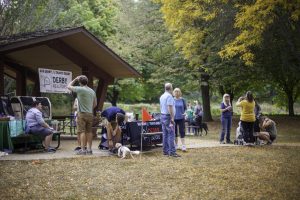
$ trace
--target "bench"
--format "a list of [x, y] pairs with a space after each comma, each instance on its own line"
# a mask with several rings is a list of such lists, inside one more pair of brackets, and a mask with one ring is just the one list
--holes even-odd
[[[21, 152], [25, 152], [31, 149], [31, 148], [36, 149], [42, 149], [43, 147], [43, 143], [42, 145], [43, 139], [39, 136], [34, 135], [30, 134], [26, 134], [24, 133], [12, 138], [11, 138], [14, 145], [15, 146], [20, 148], [16, 148]], [[57, 141], [57, 145], [53, 148], [58, 149], [60, 146], [60, 137], [62, 132], [58, 131], [55, 131], [53, 134], [52, 139], [53, 141]]]
[[[188, 128], [196, 129], [194, 135], [197, 136], [199, 135], [199, 134], [200, 126], [196, 126], [190, 125], [192, 126], [185, 126], [187, 130]], [[201, 132], [200, 136], [202, 136], [202, 134]], [[187, 132], [189, 131], [185, 131]]]

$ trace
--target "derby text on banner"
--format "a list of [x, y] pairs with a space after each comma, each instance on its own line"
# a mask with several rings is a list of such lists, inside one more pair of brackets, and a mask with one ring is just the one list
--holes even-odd
[[49, 93], [66, 93], [68, 92], [67, 87], [68, 83], [72, 81], [72, 72], [68, 71], [64, 71], [56, 70], [49, 69], [39, 68], [39, 74], [40, 88], [40, 92]]

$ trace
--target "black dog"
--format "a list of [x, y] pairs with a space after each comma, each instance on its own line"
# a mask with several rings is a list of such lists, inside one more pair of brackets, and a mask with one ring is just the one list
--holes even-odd
[[208, 133], [208, 127], [206, 123], [204, 122], [202, 122], [199, 124], [194, 121], [194, 122], [191, 123], [191, 124], [193, 127], [195, 131], [195, 135], [198, 136], [200, 131], [200, 136], [204, 135], [203, 134], [203, 128], [205, 132], [205, 135], [209, 134]]

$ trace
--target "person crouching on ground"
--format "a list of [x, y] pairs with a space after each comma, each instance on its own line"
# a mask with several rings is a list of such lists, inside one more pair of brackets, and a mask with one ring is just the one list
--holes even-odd
[[173, 92], [175, 102], [175, 106], [176, 112], [174, 119], [175, 125], [175, 138], [176, 148], [178, 145], [178, 132], [180, 133], [180, 137], [182, 146], [182, 151], [186, 152], [185, 139], [185, 112], [187, 108], [186, 107], [186, 103], [182, 96], [181, 90], [179, 88], [175, 88]]
[[249, 90], [246, 94], [246, 97], [240, 97], [238, 100], [236, 104], [237, 107], [241, 107], [241, 117], [240, 115], [241, 126], [244, 132], [244, 136], [243, 137], [245, 142], [248, 143], [254, 143], [254, 139], [255, 141], [253, 134], [254, 130], [255, 114], [254, 112], [255, 102], [252, 94]]
[[276, 123], [274, 121], [267, 117], [262, 117], [262, 129], [263, 131], [258, 133], [258, 138], [267, 142], [268, 145], [271, 145], [276, 138], [277, 136], [277, 132]]
[[41, 113], [42, 107], [41, 102], [37, 101], [33, 101], [32, 107], [26, 114], [26, 133], [39, 136], [44, 139], [43, 144], [45, 148], [45, 151], [49, 153], [55, 153], [56, 151], [54, 147], [53, 149], [50, 145], [52, 140], [53, 133], [53, 130], [44, 120], [42, 116], [42, 111]]
[[223, 98], [223, 102], [221, 104], [220, 109], [222, 114], [221, 115], [222, 130], [220, 136], [220, 144], [225, 144], [224, 140], [225, 134], [226, 136], [226, 143], [230, 144], [232, 143], [230, 139], [230, 135], [232, 120], [232, 107], [230, 102], [230, 98], [229, 94], [224, 94]]
[[172, 93], [173, 88], [171, 83], [166, 83], [165, 86], [165, 90], [164, 94], [161, 95], [160, 100], [161, 121], [163, 134], [163, 155], [167, 156], [176, 157], [182, 157], [176, 153], [175, 142], [174, 126], [175, 122], [174, 123], [175, 109], [175, 102]]
[[116, 143], [121, 143], [121, 135], [122, 137], [121, 129], [120, 127], [125, 120], [125, 111], [120, 108], [113, 106], [112, 107], [105, 109], [101, 114], [101, 116], [106, 118], [107, 119], [107, 123], [105, 123], [106, 132], [107, 132], [108, 147], [111, 152], [114, 152], [115, 149], [114, 148]]
[[[96, 95], [94, 91], [94, 90], [87, 86], [88, 82], [88, 78], [86, 76], [82, 75], [77, 77], [72, 81], [68, 84], [67, 88], [71, 91], [75, 92], [77, 95], [78, 103], [78, 107], [77, 126], [78, 134], [80, 134], [80, 139], [81, 149], [75, 152], [78, 155], [83, 155], [87, 154], [91, 155], [93, 153], [91, 147], [92, 149], [92, 141], [93, 137], [92, 132], [93, 114], [93, 110], [96, 106], [97, 104], [96, 99]], [[74, 85], [76, 81], [78, 81], [80, 86], [74, 86]], [[85, 144], [87, 144], [87, 150], [85, 150]]]

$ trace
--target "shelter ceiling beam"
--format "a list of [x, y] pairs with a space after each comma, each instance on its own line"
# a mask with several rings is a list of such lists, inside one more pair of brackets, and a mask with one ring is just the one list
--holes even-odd
[[110, 83], [113, 83], [114, 79], [113, 77], [106, 72], [99, 68], [93, 63], [88, 59], [79, 53], [61, 40], [60, 39], [56, 39], [48, 42], [47, 43], [48, 46], [58, 52], [62, 55], [67, 58], [80, 67], [81, 67], [83, 72], [86, 71], [90, 73], [94, 74], [95, 77], [99, 77], [100, 79], [105, 80]]
[[4, 65], [5, 63], [8, 67], [12, 68], [17, 74], [19, 72], [24, 73], [24, 69], [26, 69], [27, 73], [27, 77], [31, 80], [35, 82], [39, 80], [38, 75], [38, 73], [32, 70], [28, 67], [22, 65], [14, 62], [9, 59], [5, 58], [7, 59], [4, 59]]

